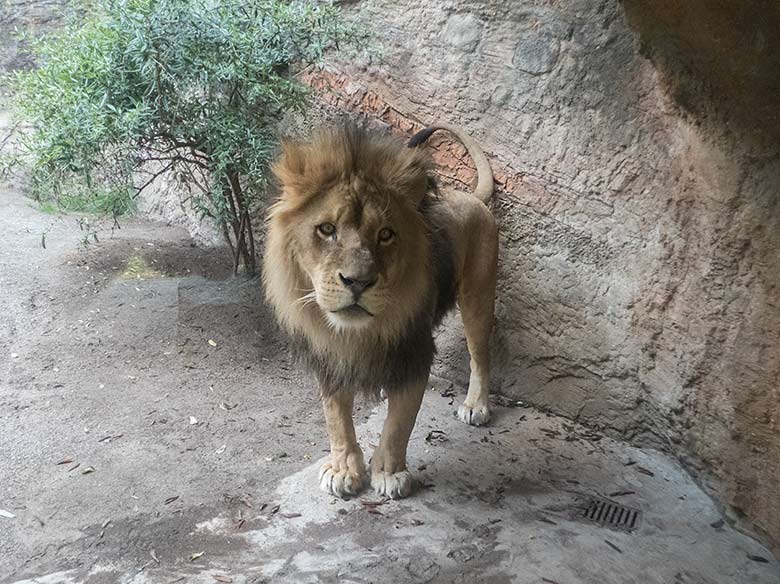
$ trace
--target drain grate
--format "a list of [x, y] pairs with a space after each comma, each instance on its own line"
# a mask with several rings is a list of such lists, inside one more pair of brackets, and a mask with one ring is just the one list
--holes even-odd
[[640, 510], [624, 506], [604, 499], [592, 498], [586, 504], [582, 513], [582, 517], [586, 520], [610, 528], [627, 531], [631, 531], [637, 529], [640, 525], [642, 514]]

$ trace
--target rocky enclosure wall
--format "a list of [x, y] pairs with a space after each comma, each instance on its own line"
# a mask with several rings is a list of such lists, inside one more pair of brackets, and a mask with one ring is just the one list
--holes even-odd
[[[780, 541], [780, 220], [780, 62], [780, 10], [770, 3], [539, 1], [368, 1], [349, 3], [349, 10], [377, 30], [385, 62], [368, 67], [340, 62], [308, 79], [331, 105], [370, 113], [405, 133], [437, 119], [467, 127], [488, 152], [496, 172], [498, 193], [493, 207], [501, 225], [501, 266], [494, 350], [494, 389], [615, 432], [629, 439], [673, 451], [740, 516], [777, 546]], [[444, 181], [469, 185], [474, 171], [462, 148], [441, 135], [432, 142]], [[444, 362], [460, 364], [456, 372], [464, 382], [467, 360], [457, 334], [445, 334], [441, 343]]]

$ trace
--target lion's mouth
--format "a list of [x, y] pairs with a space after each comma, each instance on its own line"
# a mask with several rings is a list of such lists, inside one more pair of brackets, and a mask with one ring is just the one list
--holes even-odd
[[356, 303], [351, 305], [331, 312], [335, 314], [343, 315], [351, 317], [357, 317], [366, 316], [373, 317], [374, 315], [364, 307]]

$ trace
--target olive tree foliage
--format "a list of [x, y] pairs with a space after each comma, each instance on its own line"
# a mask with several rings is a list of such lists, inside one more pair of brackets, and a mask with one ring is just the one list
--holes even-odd
[[22, 138], [21, 152], [31, 169], [31, 188], [37, 199], [92, 201], [97, 208], [116, 217], [132, 207], [132, 199], [164, 173], [172, 173], [189, 185], [193, 206], [219, 223], [233, 253], [236, 271], [241, 261], [248, 271], [255, 271], [255, 243], [250, 218], [251, 209], [266, 188], [269, 161], [276, 148], [275, 126], [285, 112], [305, 107], [308, 90], [295, 79], [295, 72], [321, 62], [326, 51], [365, 46], [365, 36], [355, 25], [344, 22], [335, 6], [283, 0], [99, 0], [84, 10], [80, 19], [56, 34], [29, 42], [38, 68], [13, 74], [11, 83], [16, 109], [31, 128]]

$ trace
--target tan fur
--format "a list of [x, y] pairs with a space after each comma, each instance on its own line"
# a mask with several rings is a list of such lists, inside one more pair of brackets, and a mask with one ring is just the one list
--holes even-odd
[[[354, 394], [364, 387], [324, 387], [335, 378], [370, 380], [385, 355], [410, 335], [411, 327], [433, 326], [439, 285], [434, 279], [432, 262], [438, 252], [432, 248], [431, 224], [451, 241], [457, 291], [472, 361], [472, 375], [468, 395], [458, 414], [467, 423], [480, 424], [488, 421], [489, 337], [492, 323], [497, 257], [497, 233], [494, 218], [483, 202], [467, 192], [445, 191], [436, 201], [428, 190], [430, 162], [420, 149], [406, 149], [394, 138], [347, 128], [324, 130], [307, 143], [286, 143], [274, 170], [282, 188], [281, 198], [271, 209], [263, 273], [266, 295], [284, 329], [304, 342], [311, 357], [335, 373], [320, 378], [332, 457], [322, 470], [321, 488], [340, 497], [357, 494], [367, 481], [362, 453], [356, 440], [351, 415]], [[389, 391], [389, 409], [380, 443], [371, 460], [371, 485], [381, 494], [398, 498], [410, 494], [413, 482], [406, 468], [406, 449], [427, 380], [426, 373], [406, 377], [401, 386]], [[456, 128], [445, 127], [463, 138], [484, 171], [479, 184], [480, 198], [488, 199], [492, 190], [492, 176], [484, 177], [486, 160], [474, 142]], [[385, 241], [389, 228], [394, 236]], [[353, 283], [362, 285], [357, 293]]]

